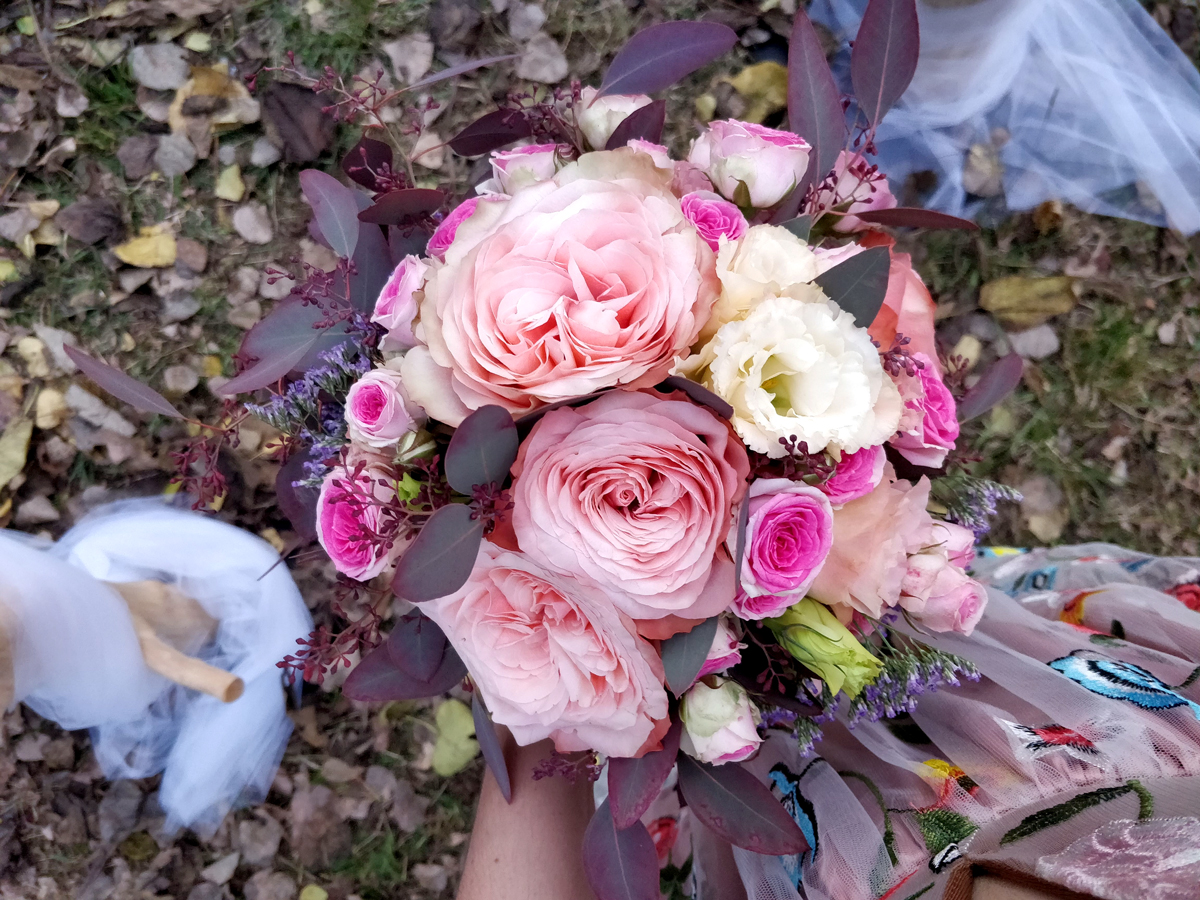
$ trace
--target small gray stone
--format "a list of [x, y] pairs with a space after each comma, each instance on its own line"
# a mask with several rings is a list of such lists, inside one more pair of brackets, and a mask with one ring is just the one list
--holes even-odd
[[228, 166], [232, 165], [237, 161], [238, 145], [227, 143], [222, 143], [218, 150], [218, 161], [224, 166]]
[[160, 314], [160, 319], [164, 325], [185, 321], [195, 315], [201, 308], [200, 302], [191, 294], [183, 291], [179, 291], [164, 299]]
[[234, 326], [247, 330], [255, 325], [262, 317], [262, 306], [258, 300], [251, 300], [230, 309], [227, 315], [227, 321]]
[[203, 869], [200, 873], [201, 878], [216, 885], [224, 885], [233, 877], [240, 859], [240, 854], [235, 852], [225, 856]]
[[200, 882], [193, 887], [187, 896], [187, 900], [224, 900], [226, 894], [221, 886], [208, 882]]
[[999, 335], [1000, 330], [993, 317], [983, 313], [971, 314], [968, 320], [968, 331], [981, 341], [985, 343], [992, 341]]
[[167, 368], [163, 374], [163, 381], [164, 387], [169, 394], [183, 395], [188, 393], [199, 385], [199, 374], [190, 367], [185, 365], [178, 365]]
[[32, 526], [52, 523], [60, 520], [61, 515], [48, 498], [40, 496], [26, 501], [20, 504], [17, 509], [14, 520], [18, 526]]
[[268, 211], [262, 203], [252, 202], [241, 205], [233, 214], [232, 221], [235, 230], [244, 240], [254, 244], [266, 244], [270, 242], [273, 236], [273, 229]]
[[265, 167], [273, 164], [281, 159], [281, 151], [265, 137], [259, 137], [252, 143], [250, 154], [250, 165], [258, 167]]
[[258, 815], [257, 820], [245, 820], [238, 823], [238, 844], [247, 864], [256, 868], [270, 864], [278, 851], [283, 834], [282, 825], [268, 814], [263, 813]]
[[132, 73], [136, 82], [145, 87], [156, 90], [174, 90], [182, 86], [187, 80], [190, 74], [190, 68], [183, 48], [170, 42], [135, 46], [130, 52], [129, 60]]
[[446, 889], [448, 882], [448, 872], [444, 866], [428, 863], [417, 863], [412, 868], [412, 875], [425, 890], [438, 895]]
[[59, 87], [56, 97], [56, 113], [65, 118], [76, 118], [88, 109], [89, 101], [87, 97], [79, 88], [72, 85], [64, 85]]
[[[272, 300], [280, 300], [288, 296], [296, 283], [295, 279], [288, 276], [280, 276], [264, 271], [257, 287], [258, 294], [264, 298]], [[278, 271], [277, 267], [271, 266], [267, 267]]]
[[120, 288], [126, 293], [132, 293], [150, 281], [154, 274], [154, 269], [138, 268], [127, 268], [120, 270], [117, 277]]
[[65, 352], [64, 345], [76, 347], [78, 343], [77, 338], [71, 333], [38, 323], [33, 326], [34, 333], [43, 343], [53, 363], [54, 368], [64, 373], [70, 374], [77, 371], [77, 366]]
[[102, 400], [82, 388], [77, 384], [70, 384], [64, 398], [67, 405], [85, 422], [97, 428], [103, 428], [125, 437], [132, 437], [136, 431], [134, 425], [114, 410], [105, 405]]
[[516, 41], [525, 41], [535, 37], [546, 21], [547, 17], [545, 12], [535, 4], [516, 3], [508, 8], [508, 23], [510, 36]]
[[249, 879], [244, 887], [244, 895], [247, 900], [295, 900], [297, 893], [297, 887], [295, 881], [289, 876], [283, 873], [266, 870], [261, 870]]
[[126, 179], [130, 181], [136, 181], [150, 174], [153, 169], [156, 152], [160, 139], [159, 135], [142, 134], [129, 137], [121, 145], [117, 151], [117, 158], [121, 162]]
[[1058, 337], [1052, 326], [1048, 324], [1043, 324], [1027, 330], [1008, 334], [1008, 338], [1013, 350], [1024, 358], [1036, 360], [1047, 358], [1059, 350], [1060, 344]]
[[167, 134], [162, 137], [154, 155], [154, 162], [157, 169], [166, 177], [170, 178], [184, 174], [196, 164], [196, 151], [190, 140], [184, 135]]
[[528, 43], [519, 61], [517, 72], [517, 78], [551, 84], [555, 84], [565, 79], [568, 73], [568, 63], [562, 50], [552, 37], [539, 31]]

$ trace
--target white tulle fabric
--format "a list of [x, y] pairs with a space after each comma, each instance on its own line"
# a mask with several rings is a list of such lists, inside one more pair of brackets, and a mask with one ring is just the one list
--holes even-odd
[[[111, 505], [86, 517], [56, 544], [39, 544], [13, 532], [0, 532], [0, 600], [9, 608], [16, 630], [12, 637], [16, 699], [69, 730], [89, 728], [99, 765], [109, 779], [136, 778], [164, 772], [158, 797], [171, 831], [187, 826], [202, 834], [213, 832], [230, 808], [264, 798], [291, 732], [278, 663], [313, 626], [288, 570], [269, 543], [229, 525], [152, 500]], [[125, 603], [104, 583], [150, 579], [172, 584], [201, 604], [219, 623], [215, 637], [194, 656], [241, 677], [245, 683], [244, 696], [228, 704], [171, 683], [145, 666]]]
[[[1157, 559], [1108, 545], [1094, 544], [979, 560], [975, 573], [991, 584], [988, 610], [973, 636], [927, 635], [930, 644], [973, 660], [983, 675], [981, 681], [923, 696], [909, 722], [864, 723], [850, 730], [842, 719], [826, 725], [812, 756], [802, 758], [791, 738], [776, 733], [748, 766], [765, 781], [779, 762], [797, 776], [799, 796], [810, 806], [818, 840], [816, 854], [802, 864], [800, 890], [792, 886], [782, 859], [733, 850], [749, 900], [873, 900], [887, 896], [902, 900], [923, 891], [925, 900], [970, 895], [949, 887], [955, 860], [995, 864], [1114, 900], [1194, 897], [1200, 857], [1192, 838], [1200, 832], [1200, 706], [1200, 682], [1181, 688], [1200, 660], [1200, 616], [1172, 593], [1200, 577], [1200, 559]], [[1140, 666], [1178, 694], [1179, 706], [1149, 710], [1129, 700], [1096, 694], [1047, 665], [1074, 652]], [[1154, 798], [1154, 817], [1136, 823], [1140, 799], [1131, 791], [1022, 839], [1002, 844], [1000, 838], [1030, 813], [1060, 804], [1081, 793], [1129, 784], [1133, 778]], [[919, 817], [933, 809], [959, 814], [977, 828], [943, 853], [928, 844]], [[1029, 728], [1067, 727], [1085, 739], [1083, 749], [1065, 744], [1039, 747]], [[894, 864], [885, 845], [884, 807], [894, 834]], [[1111, 639], [1113, 630], [1124, 632], [1125, 640]]]
[[[1188, 234], [1200, 230], [1200, 74], [1136, 0], [918, 0], [922, 52], [915, 78], [901, 101], [886, 117], [878, 132], [879, 162], [897, 192], [912, 172], [934, 171], [939, 184], [923, 205], [957, 215], [974, 215], [983, 204], [963, 191], [963, 166], [972, 144], [989, 144], [997, 128], [1010, 136], [1000, 149], [1005, 200], [1009, 209], [1028, 209], [1047, 199], [1062, 199], [1086, 211], [1170, 225]], [[814, 0], [810, 14], [845, 42], [854, 39], [867, 0]], [[848, 52], [842, 50], [836, 68], [848, 91]]]

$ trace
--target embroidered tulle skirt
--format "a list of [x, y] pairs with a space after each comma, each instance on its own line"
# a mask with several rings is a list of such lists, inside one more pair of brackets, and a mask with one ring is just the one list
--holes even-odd
[[1158, 559], [1102, 543], [1029, 552], [987, 550], [977, 562], [976, 574], [990, 585], [990, 608], [973, 636], [937, 635], [930, 643], [974, 662], [981, 679], [923, 696], [912, 714], [848, 727], [844, 716], [823, 726], [823, 736], [807, 754], [787, 734], [774, 734], [750, 766], [784, 801], [808, 836], [812, 850], [799, 858], [766, 857], [736, 849], [722, 854], [686, 815], [680, 824], [694, 855], [697, 897], [729, 897], [730, 871], [722, 872], [721, 858], [732, 859], [749, 900], [971, 897], [973, 877], [982, 872], [1116, 900], [1180, 900], [1200, 897], [1200, 617], [1200, 560]]

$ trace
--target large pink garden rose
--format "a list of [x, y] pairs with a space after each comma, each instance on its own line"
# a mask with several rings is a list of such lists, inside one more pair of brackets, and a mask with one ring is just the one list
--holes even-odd
[[318, 495], [316, 529], [319, 541], [339, 572], [358, 581], [368, 581], [381, 573], [402, 551], [408, 542], [397, 537], [398, 519], [384, 513], [384, 505], [395, 496], [395, 473], [385, 457], [353, 449], [326, 476]]
[[441, 266], [426, 281], [417, 336], [425, 342], [406, 354], [402, 370], [411, 395], [434, 418], [455, 426], [471, 411], [489, 403], [499, 405], [516, 414], [612, 386], [643, 387], [659, 382], [694, 341], [710, 313], [718, 288], [712, 251], [687, 220], [670, 188], [671, 173], [657, 168], [648, 155], [626, 149], [587, 154], [560, 170], [552, 180], [521, 188], [509, 199], [480, 204], [460, 226]]
[[632, 622], [617, 611], [597, 589], [546, 571], [525, 555], [505, 550], [484, 541], [469, 581], [454, 594], [426, 603], [421, 607], [442, 629], [467, 666], [495, 721], [508, 727], [519, 744], [526, 745], [551, 737], [560, 753], [593, 749], [612, 756], [633, 757], [653, 747], [667, 726], [668, 705], [662, 664], [651, 644], [637, 636]]
[[522, 443], [514, 471], [512, 523], [521, 550], [551, 570], [601, 588], [618, 608], [637, 620], [658, 620], [672, 615], [699, 620], [719, 613], [733, 597], [733, 563], [722, 546], [731, 525], [731, 507], [741, 496], [749, 467], [746, 451], [723, 420], [678, 394], [667, 396], [621, 391], [609, 393], [583, 407], [558, 409], [546, 414]]

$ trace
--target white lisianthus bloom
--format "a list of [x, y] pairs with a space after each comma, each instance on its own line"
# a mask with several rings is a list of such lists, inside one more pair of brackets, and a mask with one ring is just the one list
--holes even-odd
[[853, 317], [831, 302], [808, 302], [780, 295], [762, 300], [742, 319], [725, 323], [698, 356], [707, 363], [701, 368], [681, 366], [734, 407], [733, 426], [750, 449], [777, 459], [787, 452], [779, 439], [793, 436], [807, 444], [809, 453], [830, 447], [848, 453], [883, 443], [896, 432], [903, 405], [897, 388], [884, 372], [877, 351], [866, 330], [855, 325]]
[[811, 283], [821, 272], [819, 260], [810, 245], [783, 227], [763, 224], [750, 227], [740, 239], [723, 243], [717, 255], [717, 272], [722, 288], [721, 295], [701, 336], [706, 341], [725, 323], [744, 316], [753, 306], [766, 297], [783, 295], [810, 302], [821, 302], [827, 299], [821, 290]]

